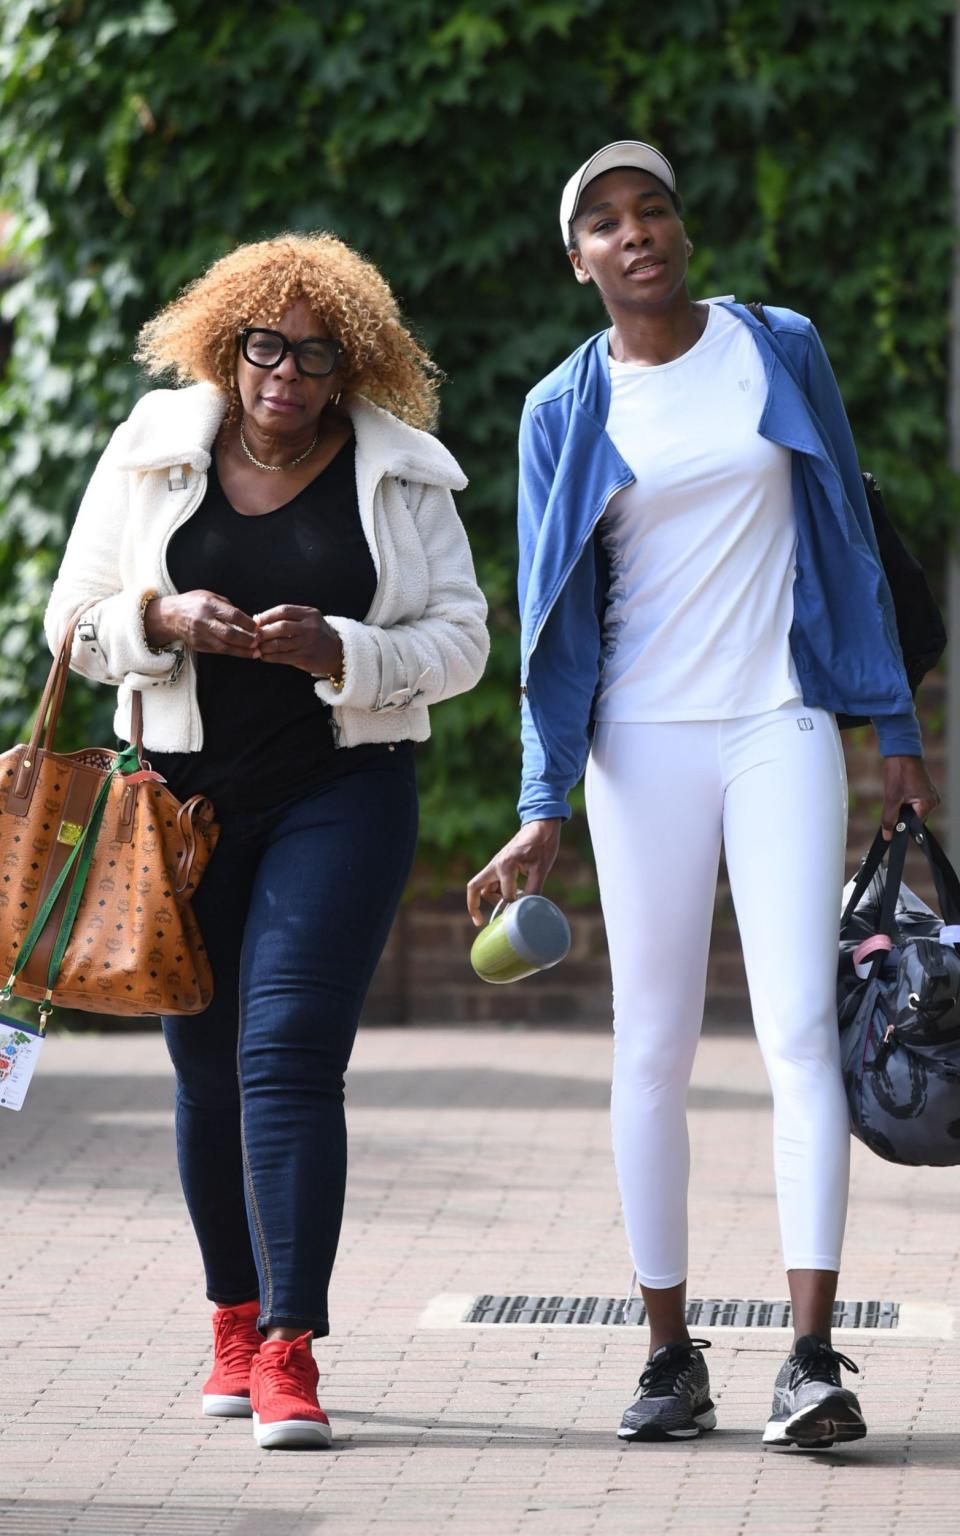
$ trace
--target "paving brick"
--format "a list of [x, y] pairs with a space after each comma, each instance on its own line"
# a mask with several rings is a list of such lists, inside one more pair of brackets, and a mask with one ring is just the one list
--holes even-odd
[[[788, 1335], [758, 1330], [713, 1331], [710, 1359], [721, 1428], [695, 1443], [622, 1447], [613, 1433], [645, 1359], [645, 1330], [600, 1328], [423, 1328], [420, 1313], [439, 1292], [623, 1295], [629, 1280], [607, 1128], [609, 1041], [594, 1033], [488, 1027], [363, 1031], [348, 1088], [352, 1150], [346, 1220], [332, 1296], [333, 1336], [317, 1345], [323, 1393], [338, 1437], [331, 1451], [313, 1455], [259, 1453], [247, 1423], [203, 1419], [197, 1412], [211, 1334], [194, 1241], [179, 1197], [170, 1124], [171, 1074], [157, 1034], [112, 1037], [104, 1055], [79, 1038], [51, 1038], [24, 1113], [2, 1119], [6, 1205], [0, 1272], [10, 1326], [1, 1338], [2, 1536], [313, 1536], [407, 1536], [536, 1536], [661, 1536], [857, 1532], [859, 1536], [953, 1536], [960, 1493], [960, 1436], [956, 1422], [960, 1342], [851, 1331], [840, 1346], [857, 1360], [871, 1434], [863, 1444], [814, 1456], [763, 1451], [758, 1439]], [[770, 1106], [759, 1053], [750, 1035], [733, 1030], [704, 1037], [692, 1087], [691, 1295], [784, 1297], [770, 1165]], [[843, 1295], [957, 1305], [959, 1171], [898, 1169], [855, 1147]]]

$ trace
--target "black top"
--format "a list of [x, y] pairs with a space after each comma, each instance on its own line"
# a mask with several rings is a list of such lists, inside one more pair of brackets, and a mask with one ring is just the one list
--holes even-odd
[[[355, 445], [352, 440], [291, 501], [270, 513], [245, 517], [229, 503], [212, 462], [203, 503], [171, 539], [167, 552], [168, 571], [177, 591], [204, 589], [218, 593], [251, 616], [282, 603], [310, 606], [359, 621], [366, 617], [376, 589], [375, 569], [360, 522], [355, 476]], [[313, 676], [294, 666], [197, 652], [198, 698], [204, 738], [200, 752], [144, 754], [181, 800], [199, 792], [210, 796], [217, 813], [262, 809], [310, 792], [315, 785], [384, 749], [378, 744], [335, 750], [330, 725], [332, 712], [315, 696]]]

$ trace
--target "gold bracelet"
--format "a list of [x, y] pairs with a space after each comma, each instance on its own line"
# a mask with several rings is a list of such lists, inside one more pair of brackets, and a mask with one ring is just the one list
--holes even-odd
[[170, 647], [157, 647], [151, 644], [146, 634], [145, 621], [146, 610], [150, 602], [160, 595], [154, 590], [148, 590], [141, 596], [139, 611], [140, 626], [145, 646], [152, 655], [166, 655]]
[[332, 674], [318, 674], [319, 680], [328, 681], [332, 686], [335, 692], [342, 693], [346, 680], [346, 658], [345, 649], [341, 638], [341, 663], [339, 673], [336, 677]]

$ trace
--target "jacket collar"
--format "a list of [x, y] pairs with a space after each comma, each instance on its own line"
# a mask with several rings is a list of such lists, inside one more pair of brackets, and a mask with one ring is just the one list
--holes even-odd
[[743, 304], [724, 298], [723, 307], [735, 314], [750, 329], [760, 353], [768, 384], [767, 396], [758, 425], [758, 431], [768, 439], [811, 458], [828, 486], [838, 480], [838, 471], [828, 432], [816, 416], [783, 343], [774, 330], [764, 324]]
[[467, 485], [467, 478], [451, 453], [431, 434], [411, 426], [362, 396], [346, 398], [344, 404], [353, 424], [357, 442], [358, 459], [368, 458], [377, 463], [381, 473], [459, 491]]
[[160, 389], [151, 391], [139, 400], [128, 418], [118, 429], [114, 439], [118, 466], [122, 470], [141, 472], [188, 464], [201, 471], [209, 467], [213, 443], [227, 409], [227, 396], [212, 384], [200, 383], [180, 389]]
[[[815, 416], [782, 344], [776, 334], [765, 326], [744, 306], [728, 295], [709, 300], [733, 313], [750, 329], [758, 346], [768, 384], [767, 395], [757, 429], [770, 440], [809, 457], [828, 486], [837, 481], [837, 468], [827, 434]], [[580, 406], [601, 429], [605, 428], [610, 406], [609, 331], [605, 330], [592, 337], [577, 350], [558, 371], [569, 370], [573, 389]]]
[[[227, 396], [213, 384], [199, 383], [179, 389], [154, 390], [143, 396], [116, 434], [117, 465], [120, 469], [141, 472], [188, 463], [201, 472], [209, 468], [212, 446], [227, 409]], [[373, 462], [380, 473], [461, 491], [468, 481], [454, 458], [435, 437], [408, 424], [359, 395], [344, 401], [356, 433], [358, 459]]]

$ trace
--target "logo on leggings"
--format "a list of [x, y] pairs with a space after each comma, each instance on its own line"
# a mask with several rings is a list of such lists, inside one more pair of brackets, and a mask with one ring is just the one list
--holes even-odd
[[798, 728], [802, 731], [812, 731], [814, 728], [814, 722], [808, 717], [802, 717], [797, 720]]

